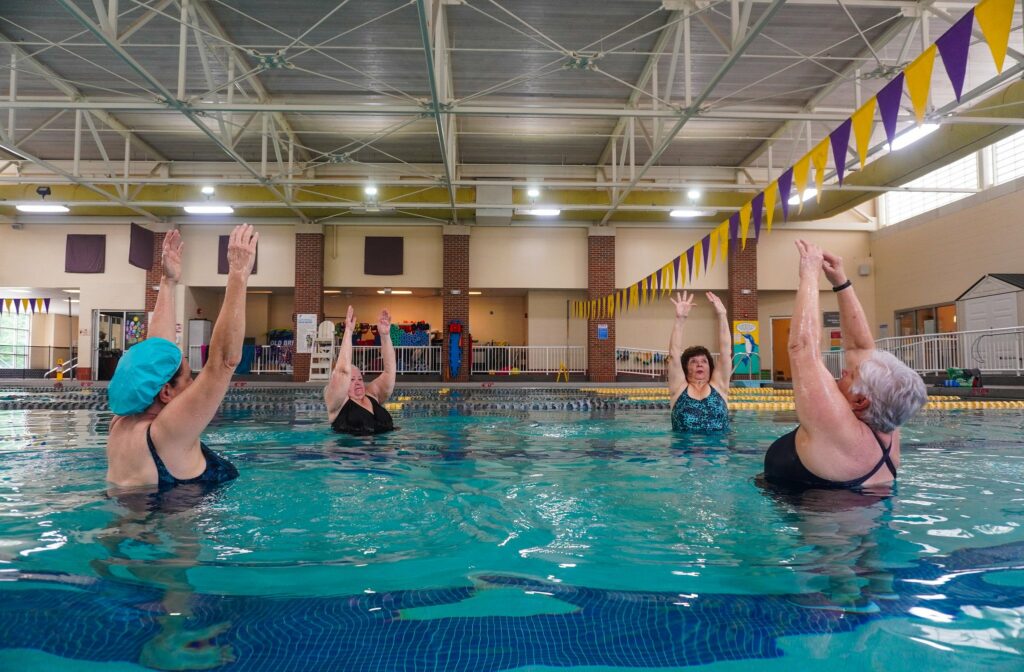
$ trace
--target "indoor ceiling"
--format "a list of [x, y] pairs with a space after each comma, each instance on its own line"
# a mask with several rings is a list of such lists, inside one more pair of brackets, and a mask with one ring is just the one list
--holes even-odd
[[[8, 53], [0, 96], [0, 216], [30, 222], [39, 218], [16, 213], [13, 204], [37, 202], [36, 187], [49, 185], [53, 200], [72, 208], [62, 221], [235, 221], [184, 215], [187, 204], [231, 204], [236, 218], [333, 224], [358, 223], [668, 223], [671, 209], [691, 204], [704, 209], [696, 224], [719, 222], [810, 149], [967, 11], [974, 3], [901, 0], [328, 0], [298, 2], [255, 0], [5, 0], [0, 7], [0, 53]], [[984, 41], [975, 36], [962, 104], [958, 104], [939, 65], [933, 78], [931, 121], [978, 126], [965, 112], [1021, 76], [1019, 6], [1006, 67], [998, 77]], [[868, 198], [896, 185], [889, 178], [856, 186]], [[547, 220], [527, 212], [537, 206], [557, 206], [561, 215]], [[905, 99], [899, 129], [914, 125], [910, 102]], [[877, 156], [884, 152], [880, 124], [875, 126]], [[1012, 130], [1019, 119], [984, 122]]]

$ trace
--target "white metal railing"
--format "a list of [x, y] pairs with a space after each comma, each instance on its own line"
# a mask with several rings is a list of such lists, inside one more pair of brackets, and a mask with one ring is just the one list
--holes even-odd
[[66, 377], [78, 367], [78, 359], [76, 355], [68, 361], [61, 364], [55, 365], [44, 373], [43, 378], [48, 378], [52, 375], [56, 375], [59, 371], [62, 377]]
[[968, 369], [978, 369], [982, 372], [1024, 374], [1024, 325], [1010, 328], [966, 331], [887, 338], [878, 340], [875, 344], [877, 348], [891, 353], [912, 368], [921, 373], [940, 373], [949, 368]]
[[[635, 348], [616, 348], [616, 373], [649, 376], [653, 378], [664, 378], [666, 374], [665, 366], [668, 355], [668, 350], [655, 350]], [[716, 365], [720, 358], [718, 353], [711, 353]], [[734, 367], [741, 357], [746, 356], [737, 354], [734, 358]]]
[[845, 365], [845, 354], [843, 350], [831, 350], [822, 352], [822, 357], [825, 365], [834, 378], [838, 379], [841, 377], [842, 371]]
[[292, 346], [264, 345], [257, 345], [250, 370], [253, 374], [276, 373], [292, 373], [293, 350]]
[[[441, 374], [441, 346], [395, 346], [397, 374]], [[357, 366], [362, 373], [374, 374], [383, 372], [383, 363], [380, 346], [353, 346], [353, 365]]]
[[500, 346], [478, 345], [473, 347], [471, 373], [478, 374], [554, 373], [565, 371], [572, 373], [582, 373], [586, 371], [586, 354], [584, 346]]

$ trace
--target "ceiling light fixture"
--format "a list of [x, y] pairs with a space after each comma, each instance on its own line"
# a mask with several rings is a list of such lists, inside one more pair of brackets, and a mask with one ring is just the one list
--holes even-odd
[[247, 293], [250, 294], [273, 294], [272, 290], [248, 290]]
[[699, 200], [702, 194], [701, 190], [695, 189], [691, 189], [687, 191], [687, 196], [689, 200], [694, 201]]
[[515, 208], [515, 214], [520, 215], [528, 215], [542, 217], [556, 217], [560, 215], [560, 209], [552, 208]]
[[670, 211], [669, 216], [675, 218], [695, 218], [713, 214], [703, 210], [691, 208], [681, 208], [679, 209], [674, 209]]
[[817, 188], [808, 188], [803, 193], [803, 197], [802, 200], [799, 193], [795, 194], [788, 199], [788, 204], [795, 205], [799, 205], [801, 201], [806, 201], [816, 196], [817, 192]]
[[364, 188], [365, 195], [370, 196], [375, 196], [378, 194], [378, 190], [376, 186], [372, 185], [369, 185]]
[[535, 198], [539, 197], [540, 193], [539, 188], [535, 187], [530, 187], [527, 191], [527, 195], [531, 198]]
[[378, 294], [403, 295], [411, 295], [413, 291], [409, 290], [400, 290], [382, 289], [377, 291]]
[[66, 293], [73, 294], [77, 294], [81, 293], [79, 289], [63, 289], [62, 291]]
[[226, 205], [188, 205], [184, 207], [185, 212], [189, 214], [200, 215], [216, 215], [233, 214], [234, 212], [233, 207]]
[[328, 295], [341, 294], [341, 290], [323, 290], [323, 294]]
[[48, 214], [65, 213], [69, 212], [69, 208], [65, 206], [57, 204], [50, 204], [34, 203], [32, 204], [20, 204], [16, 206], [16, 209], [21, 212], [37, 214]]
[[480, 291], [472, 290], [467, 293], [472, 296], [478, 295], [480, 295], [483, 293]]
[[208, 185], [201, 188], [201, 193], [207, 196], [211, 196], [215, 194], [215, 187]]

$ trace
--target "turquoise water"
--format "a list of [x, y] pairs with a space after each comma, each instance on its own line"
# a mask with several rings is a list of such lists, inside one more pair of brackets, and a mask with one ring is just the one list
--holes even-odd
[[[535, 411], [459, 411], [439, 403], [433, 410], [396, 412], [397, 433], [367, 439], [334, 435], [314, 410], [225, 413], [208, 429], [206, 443], [234, 461], [243, 475], [225, 488], [180, 507], [164, 502], [162, 511], [105, 496], [103, 449], [110, 413], [90, 410], [0, 410], [0, 589], [8, 606], [0, 610], [0, 669], [143, 669], [138, 663], [205, 666], [235, 658], [222, 669], [260, 669], [252, 639], [270, 648], [287, 644], [269, 629], [244, 643], [236, 631], [247, 613], [293, 608], [298, 632], [324, 627], [317, 617], [326, 597], [351, 605], [364, 598], [403, 601], [388, 623], [372, 623], [392, 657], [380, 669], [455, 669], [459, 665], [419, 659], [426, 634], [440, 642], [451, 627], [480, 623], [470, 669], [553, 668], [575, 664], [588, 669], [636, 669], [657, 661], [651, 650], [682, 646], [677, 638], [654, 629], [625, 632], [646, 615], [624, 617], [608, 605], [647, 604], [676, 595], [649, 618], [667, 617], [700, 601], [714, 625], [700, 649], [708, 669], [918, 669], [924, 665], [949, 669], [1020, 670], [1024, 665], [1024, 600], [1015, 597], [1024, 577], [1024, 555], [964, 572], [980, 583], [953, 595], [933, 579], [913, 579], [919, 569], [942, 566], [949, 554], [1024, 542], [1024, 414], [1012, 411], [929, 412], [905, 428], [900, 483], [890, 497], [817, 492], [796, 500], [765, 491], [755, 481], [769, 442], [796, 425], [792, 413], [736, 412], [731, 435], [699, 438], [672, 436], [667, 410]], [[60, 618], [86, 629], [102, 605], [123, 600], [144, 631], [165, 614], [176, 614], [180, 641], [164, 641], [159, 659], [151, 646], [59, 644], [49, 634], [25, 635], [26, 628], [44, 627], [16, 603], [37, 595], [83, 599], [61, 607]], [[560, 626], [540, 634], [536, 650], [502, 657], [482, 649], [524, 645], [507, 633], [508, 623], [546, 626], [590, 609], [613, 619], [617, 640], [589, 620], [570, 635]], [[756, 640], [774, 652], [740, 651], [735, 634], [773, 617], [782, 598], [797, 619], [825, 613], [827, 626], [811, 619], [798, 631]], [[484, 586], [456, 599], [427, 599], [430, 590], [448, 591]], [[357, 669], [334, 659], [301, 669]], [[426, 627], [389, 638], [388, 630], [414, 622]], [[205, 613], [212, 595], [228, 616]]]

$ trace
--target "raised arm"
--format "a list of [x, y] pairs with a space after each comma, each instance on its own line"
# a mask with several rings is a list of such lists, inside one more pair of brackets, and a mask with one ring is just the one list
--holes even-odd
[[834, 288], [848, 285], [837, 292], [841, 327], [843, 338], [843, 347], [847, 352], [871, 350], [875, 348], [874, 340], [863, 309], [854, 289], [845, 272], [842, 258], [823, 250], [823, 269], [827, 278]]
[[347, 310], [343, 335], [339, 355], [327, 386], [324, 391], [329, 420], [333, 421], [334, 416], [340, 411], [348, 397], [351, 382], [352, 344], [352, 339], [355, 323], [354, 308], [350, 305]]
[[719, 355], [719, 361], [715, 367], [714, 376], [716, 385], [722, 390], [728, 391], [732, 373], [732, 334], [725, 307], [717, 296], [711, 292], [707, 292], [706, 297], [716, 312], [718, 323]]
[[215, 414], [226, 392], [233, 373], [241, 360], [242, 346], [245, 329], [245, 307], [247, 283], [253, 267], [259, 235], [250, 224], [236, 226], [231, 234], [227, 253], [229, 270], [224, 301], [214, 327], [209, 348], [208, 360], [195, 382], [172, 400], [152, 424], [153, 441], [164, 449], [188, 449], [192, 447]]
[[163, 338], [173, 342], [176, 340], [175, 291], [181, 275], [181, 256], [183, 244], [180, 234], [178, 230], [171, 230], [164, 237], [162, 249], [162, 267], [163, 271], [155, 307], [149, 324], [147, 336]]
[[384, 403], [390, 396], [394, 389], [396, 377], [396, 353], [390, 337], [391, 320], [389, 312], [384, 308], [379, 316], [378, 325], [378, 330], [381, 340], [381, 350], [383, 362], [383, 373], [367, 386], [367, 393], [377, 399], [379, 403]]
[[800, 254], [799, 284], [794, 307], [788, 347], [793, 378], [794, 400], [797, 416], [802, 427], [812, 436], [820, 436], [826, 432], [840, 433], [854, 417], [846, 400], [840, 391], [832, 375], [825, 366], [821, 356], [821, 340], [822, 328], [818, 284], [823, 262], [821, 249], [812, 243], [797, 239], [796, 244]]
[[684, 291], [681, 296], [678, 291], [674, 299], [670, 297], [675, 309], [675, 317], [670, 338], [668, 359], [666, 363], [669, 390], [672, 404], [686, 386], [685, 373], [682, 368], [681, 357], [683, 350], [683, 333], [688, 314], [695, 304], [693, 300], [693, 295]]

